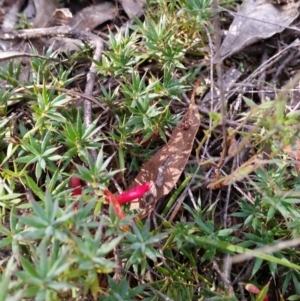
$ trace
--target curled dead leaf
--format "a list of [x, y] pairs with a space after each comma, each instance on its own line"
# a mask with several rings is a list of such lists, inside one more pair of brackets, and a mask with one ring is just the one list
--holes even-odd
[[71, 12], [68, 8], [63, 8], [59, 9], [56, 9], [52, 16], [51, 17], [46, 24], [45, 27], [50, 27], [67, 25], [69, 23], [73, 16]]

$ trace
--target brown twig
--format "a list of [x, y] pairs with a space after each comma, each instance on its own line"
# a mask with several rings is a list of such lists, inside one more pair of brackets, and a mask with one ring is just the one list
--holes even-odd
[[[214, 95], [215, 91], [214, 82], [214, 64], [213, 60], [214, 54], [214, 48], [211, 36], [208, 28], [206, 27], [208, 26], [204, 26], [208, 40], [208, 42], [210, 53], [210, 95], [211, 93], [210, 102], [210, 111], [212, 112], [214, 111], [213, 107], [214, 103]], [[211, 137], [211, 133], [209, 133], [205, 144], [203, 148], [203, 153], [207, 153], [209, 142]], [[212, 118], [209, 118], [209, 128], [212, 128], [212, 122], [213, 124]]]
[[[218, 85], [220, 93], [219, 98], [220, 96], [221, 109], [223, 138], [222, 149], [221, 159], [218, 164], [219, 169], [223, 164], [226, 155], [227, 149], [227, 129], [225, 121], [226, 119], [226, 108], [222, 76], [223, 78], [222, 62], [221, 60], [221, 62], [216, 64], [216, 68], [218, 80]], [[215, 46], [215, 51], [218, 52], [220, 48], [221, 44], [221, 34], [220, 23], [218, 6], [218, 2], [217, 0], [213, 0], [212, 4], [213, 12], [213, 24], [214, 28]]]
[[[94, 36], [98, 38], [93, 40], [95, 48], [95, 50], [92, 63], [89, 71], [87, 75], [87, 81], [85, 89], [85, 95], [93, 97], [93, 91], [95, 83], [96, 73], [96, 66], [95, 61], [100, 61], [103, 49], [103, 43], [101, 39], [96, 36]], [[88, 99], [84, 98], [84, 121], [87, 128], [92, 122], [92, 104]], [[95, 162], [97, 158], [97, 154], [96, 150], [91, 150], [91, 154], [94, 160]]]
[[35, 87], [40, 88], [53, 89], [57, 91], [63, 92], [71, 96], [76, 97], [83, 97], [94, 103], [97, 106], [95, 107], [100, 107], [105, 111], [109, 110], [108, 106], [106, 107], [98, 101], [95, 97], [91, 96], [88, 96], [82, 93], [68, 89], [59, 87], [57, 87], [50, 85], [45, 85], [47, 86], [41, 85], [31, 85], [29, 86], [24, 86], [13, 91], [14, 94], [16, 94], [24, 90], [27, 90]]
[[[264, 82], [266, 78], [266, 70], [264, 70], [261, 74], [258, 80], [259, 82], [259, 86], [261, 86], [262, 82]], [[266, 61], [268, 56], [266, 48], [263, 53], [261, 61], [263, 65]], [[261, 100], [262, 102], [265, 98], [265, 92], [263, 91], [262, 90], [259, 94]]]
[[234, 291], [232, 285], [230, 281], [224, 272], [221, 271], [218, 264], [217, 264], [216, 260], [213, 260], [213, 268], [217, 273], [219, 276], [221, 280], [225, 285], [229, 292], [229, 293], [233, 294]]

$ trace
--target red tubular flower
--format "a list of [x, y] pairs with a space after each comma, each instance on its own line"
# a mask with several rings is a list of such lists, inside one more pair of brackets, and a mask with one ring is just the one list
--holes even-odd
[[131, 202], [136, 199], [142, 198], [144, 194], [150, 190], [153, 184], [153, 182], [148, 182], [144, 184], [137, 186], [137, 187], [120, 194], [116, 196], [116, 199], [119, 204], [124, 204], [130, 202]]
[[[147, 192], [152, 188], [153, 182], [148, 182], [148, 183], [141, 185], [140, 185], [135, 188], [116, 196], [106, 189], [104, 191], [104, 195], [106, 199], [106, 201], [112, 205], [114, 209], [115, 214], [119, 217], [120, 220], [125, 219], [126, 215], [121, 206], [121, 204], [127, 203], [139, 198], [140, 198]], [[124, 226], [124, 230], [128, 229]]]
[[[153, 182], [147, 182], [146, 184], [140, 185], [135, 188], [125, 192], [116, 196], [112, 194], [108, 189], [104, 190], [104, 194], [107, 202], [112, 204], [114, 208], [115, 214], [121, 219], [125, 218], [126, 215], [120, 205], [120, 204], [124, 204], [140, 198], [147, 192], [152, 188]], [[69, 183], [69, 187], [72, 188], [72, 196], [81, 195], [82, 193], [82, 183], [80, 179], [74, 176], [71, 176]], [[77, 208], [77, 204], [74, 205], [74, 210], [78, 209]]]

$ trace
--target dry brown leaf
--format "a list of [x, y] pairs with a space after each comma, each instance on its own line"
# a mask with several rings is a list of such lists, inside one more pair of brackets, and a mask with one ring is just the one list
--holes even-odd
[[98, 5], [95, 5], [87, 7], [83, 9], [75, 15], [74, 16], [71, 20], [69, 24], [69, 26], [78, 30], [89, 31], [93, 30], [95, 28], [99, 25], [109, 20], [110, 20], [114, 19], [117, 13], [117, 9], [116, 6], [109, 2], [105, 2]]
[[297, 18], [299, 14], [298, 10], [300, 3], [299, 1], [290, 1], [284, 5], [275, 5], [266, 0], [245, 0], [242, 5], [239, 11], [235, 16], [224, 41], [214, 58], [214, 63], [219, 63], [227, 57], [260, 40], [268, 38], [277, 33], [281, 32]]
[[163, 182], [161, 187], [157, 186], [157, 194], [154, 201], [151, 204], [151, 208], [146, 207], [142, 200], [137, 203], [132, 203], [130, 208], [131, 210], [138, 209], [144, 210], [141, 215], [148, 214], [149, 209], [153, 209], [157, 201], [162, 197], [168, 194], [175, 185], [185, 167], [193, 146], [195, 136], [200, 126], [200, 118], [198, 110], [193, 100], [191, 100], [191, 103], [186, 113], [182, 118], [180, 122], [173, 131], [170, 139], [166, 145], [161, 149], [147, 162], [143, 166], [140, 172], [130, 186], [130, 189], [147, 182], [156, 181], [159, 172], [159, 168], [167, 162], [166, 166], [163, 171]]
[[145, 9], [146, 1], [144, 0], [119, 0], [124, 10], [130, 19], [133, 16], [139, 16], [143, 13]]
[[35, 28], [43, 28], [51, 18], [55, 11], [58, 7], [58, 4], [56, 0], [34, 0], [36, 15], [33, 26]]

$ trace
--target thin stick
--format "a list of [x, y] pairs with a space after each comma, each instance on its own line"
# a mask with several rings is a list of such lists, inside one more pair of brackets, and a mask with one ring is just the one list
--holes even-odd
[[[218, 164], [219, 169], [221, 167], [224, 161], [226, 155], [227, 149], [227, 134], [226, 121], [225, 123], [226, 117], [226, 108], [224, 92], [223, 85], [223, 81], [222, 77], [223, 73], [222, 66], [222, 60], [221, 62], [216, 64], [216, 68], [218, 79], [218, 83], [220, 94], [221, 111], [222, 123], [222, 130], [223, 136], [222, 151], [221, 158]], [[213, 12], [213, 22], [215, 37], [215, 49], [216, 53], [220, 48], [221, 44], [221, 33], [219, 16], [218, 9], [218, 2], [217, 0], [213, 0], [212, 4]]]
[[82, 93], [71, 90], [65, 88], [57, 87], [50, 85], [29, 85], [31, 86], [26, 86], [18, 88], [15, 90], [13, 90], [13, 94], [19, 93], [20, 92], [24, 90], [28, 90], [34, 88], [34, 87], [41, 88], [52, 89], [54, 90], [63, 92], [71, 96], [76, 97], [83, 97], [94, 103], [97, 107], [101, 107], [101, 108], [106, 111], [110, 108], [107, 106], [105, 107], [104, 105], [100, 103], [97, 99], [92, 96], [88, 96]]

